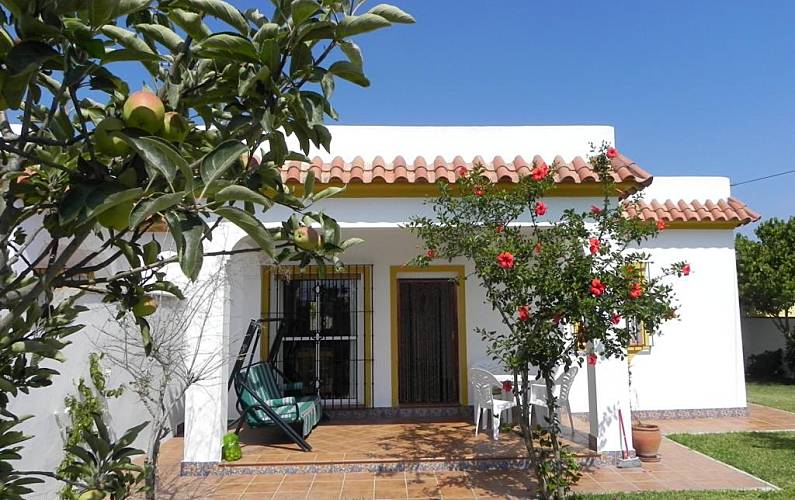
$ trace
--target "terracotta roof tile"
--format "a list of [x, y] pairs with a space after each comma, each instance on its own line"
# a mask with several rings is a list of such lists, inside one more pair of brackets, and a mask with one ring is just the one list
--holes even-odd
[[[457, 156], [450, 161], [438, 155], [430, 164], [422, 157], [417, 157], [410, 164], [400, 155], [390, 161], [378, 156], [369, 161], [357, 156], [348, 162], [338, 156], [327, 162], [316, 156], [310, 164], [290, 160], [282, 169], [282, 179], [287, 182], [303, 182], [310, 168], [320, 183], [387, 183], [433, 183], [441, 179], [454, 183], [457, 177], [456, 169], [463, 166], [471, 170], [476, 163], [484, 164], [485, 174], [492, 182], [509, 183], [517, 183], [521, 177], [528, 175], [534, 166], [546, 160], [536, 154], [530, 163], [519, 155], [511, 161], [506, 161], [498, 155], [488, 162], [478, 155], [468, 163], [462, 156]], [[598, 179], [593, 167], [581, 157], [575, 157], [568, 163], [561, 156], [556, 156], [551, 163], [546, 162], [554, 172], [556, 183], [575, 184], [597, 183]], [[616, 182], [624, 182], [638, 185], [636, 189], [650, 184], [653, 176], [624, 156], [620, 155], [611, 160], [612, 170], [611, 175]]]
[[667, 222], [730, 222], [742, 225], [760, 220], [761, 216], [738, 199], [730, 197], [727, 199], [698, 201], [694, 200], [688, 203], [681, 199], [675, 203], [670, 199], [661, 201], [654, 199], [647, 201], [630, 202], [624, 204], [627, 214], [631, 217], [636, 217], [642, 220], [663, 220]]

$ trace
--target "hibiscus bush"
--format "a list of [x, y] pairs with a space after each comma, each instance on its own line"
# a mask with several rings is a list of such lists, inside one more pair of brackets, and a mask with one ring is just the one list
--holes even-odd
[[[473, 276], [480, 282], [493, 309], [499, 313], [505, 328], [495, 331], [477, 329], [488, 344], [490, 354], [515, 373], [514, 393], [521, 408], [521, 431], [545, 498], [562, 497], [577, 478], [575, 462], [558, 440], [559, 424], [553, 392], [556, 375], [576, 364], [597, 364], [600, 358], [625, 357], [632, 334], [632, 325], [643, 324], [647, 332], [656, 332], [661, 323], [676, 317], [671, 277], [688, 275], [691, 267], [680, 261], [648, 277], [643, 270], [650, 257], [638, 245], [665, 229], [664, 224], [628, 218], [623, 205], [635, 201], [631, 198], [619, 202], [620, 194], [611, 174], [611, 159], [618, 157], [615, 149], [604, 145], [594, 150], [590, 161], [602, 185], [601, 204], [586, 210], [564, 209], [558, 218], [544, 217], [556, 201], [543, 198], [554, 188], [554, 171], [542, 162], [535, 163], [531, 172], [509, 188], [491, 183], [484, 175], [483, 165], [476, 165], [472, 171], [460, 167], [456, 185], [439, 184], [440, 196], [432, 201], [434, 216], [413, 218], [409, 226], [426, 244], [426, 253], [414, 260], [419, 264], [428, 264], [431, 260], [465, 258], [473, 264]], [[530, 384], [537, 380], [545, 386], [549, 424], [539, 437], [530, 427]], [[531, 365], [538, 369], [535, 381], [530, 372]]]

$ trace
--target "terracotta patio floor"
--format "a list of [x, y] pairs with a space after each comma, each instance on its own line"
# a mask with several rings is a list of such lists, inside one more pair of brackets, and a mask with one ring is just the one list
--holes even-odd
[[[325, 499], [436, 498], [447, 499], [530, 498], [535, 483], [528, 471], [452, 472], [369, 472], [238, 475], [199, 477], [179, 477], [183, 439], [175, 438], [163, 444], [159, 499]], [[373, 460], [373, 452], [378, 451], [378, 459], [413, 460], [437, 457], [446, 458], [446, 454], [476, 458], [502, 454], [507, 457], [516, 450], [517, 438], [505, 432], [496, 444], [483, 434], [475, 440], [472, 424], [449, 422], [442, 425], [441, 440], [428, 429], [439, 424], [415, 423], [386, 423], [362, 425], [321, 425], [308, 437], [315, 450], [309, 453], [295, 452], [290, 444], [263, 445], [254, 443], [256, 435], [249, 433], [244, 458], [249, 463], [263, 463], [338, 462], [346, 460]], [[684, 490], [772, 489], [771, 485], [664, 438], [661, 449], [662, 462], [635, 469], [621, 469], [607, 465], [587, 467], [574, 491], [584, 493]], [[750, 404], [750, 416], [713, 419], [659, 420], [664, 432], [710, 432], [757, 431], [795, 429], [795, 414]], [[436, 448], [442, 442], [447, 443], [443, 448]]]

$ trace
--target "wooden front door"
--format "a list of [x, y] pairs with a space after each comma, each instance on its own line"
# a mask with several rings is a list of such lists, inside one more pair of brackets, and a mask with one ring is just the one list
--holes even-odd
[[459, 400], [458, 373], [458, 347], [456, 283], [449, 279], [400, 279], [398, 296], [399, 312], [398, 320], [399, 342], [398, 362], [399, 382], [399, 405], [457, 404]]

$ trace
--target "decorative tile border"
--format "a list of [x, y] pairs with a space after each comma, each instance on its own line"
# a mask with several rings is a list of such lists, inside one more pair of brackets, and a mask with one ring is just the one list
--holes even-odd
[[[531, 466], [526, 458], [485, 458], [483, 459], [455, 460], [444, 459], [417, 461], [399, 461], [348, 462], [308, 464], [283, 464], [269, 465], [247, 464], [241, 465], [204, 462], [181, 462], [180, 476], [200, 476], [270, 475], [319, 473], [368, 472], [425, 472], [526, 470]], [[586, 467], [603, 464], [604, 460], [597, 457], [578, 457], [579, 465]]]
[[[687, 419], [716, 418], [745, 417], [749, 415], [748, 407], [736, 407], [734, 408], [714, 408], [692, 409], [652, 410], [632, 410], [632, 416], [643, 420], [664, 420]], [[589, 415], [586, 411], [585, 413], [574, 413], [573, 417], [588, 421]]]
[[463, 418], [466, 419], [472, 419], [474, 412], [473, 406], [440, 406], [438, 407], [424, 407], [398, 408], [386, 407], [351, 409], [324, 409], [324, 411], [329, 417], [331, 421], [357, 421], [381, 419], [455, 419]]
[[737, 407], [735, 408], [716, 408], [694, 409], [656, 410], [645, 410], [632, 412], [633, 417], [652, 420], [688, 419], [711, 418], [742, 417], [750, 415], [746, 407]]

